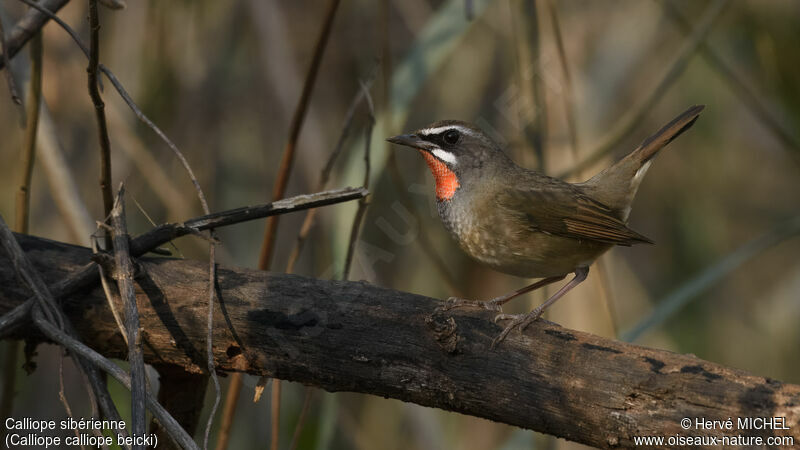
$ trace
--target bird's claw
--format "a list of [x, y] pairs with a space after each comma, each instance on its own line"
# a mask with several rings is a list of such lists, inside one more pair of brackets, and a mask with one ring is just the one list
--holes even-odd
[[496, 324], [498, 321], [505, 320], [513, 320], [523, 315], [507, 314], [499, 314], [495, 316], [494, 321]]
[[513, 329], [517, 328], [520, 333], [529, 325], [535, 321], [541, 316], [541, 311], [536, 310], [527, 314], [520, 314], [516, 315], [510, 314], [499, 314], [494, 318], [495, 323], [501, 320], [512, 320], [495, 339], [491, 343], [490, 348], [494, 349], [498, 344], [502, 342]]

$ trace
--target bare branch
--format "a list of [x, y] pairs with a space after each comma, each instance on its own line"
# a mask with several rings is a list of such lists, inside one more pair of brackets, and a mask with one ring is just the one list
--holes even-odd
[[[99, 53], [99, 17], [97, 0], [89, 0], [89, 19], [90, 37], [89, 64], [87, 68], [88, 78], [88, 91], [94, 107], [98, 130], [98, 136], [100, 147], [100, 160], [101, 164], [100, 185], [104, 208], [104, 216], [109, 217], [114, 203], [111, 185], [111, 168], [110, 143], [105, 115], [105, 105], [100, 94], [100, 89], [98, 77]], [[106, 235], [105, 246], [106, 250], [111, 250], [111, 237]]]
[[213, 348], [214, 305], [216, 302], [216, 244], [214, 231], [212, 227], [208, 232], [209, 237], [208, 290], [207, 326], [206, 345], [207, 368], [208, 374], [213, 382], [215, 390], [215, 396], [204, 433], [204, 450], [208, 450], [208, 445], [211, 427], [213, 423], [221, 398], [221, 390], [219, 381], [216, 371]]
[[[0, 69], [4, 68], [7, 60], [13, 58], [18, 52], [48, 21], [51, 17], [41, 11], [37, 8], [26, 12], [24, 16], [19, 20], [9, 32], [5, 42], [4, 54], [0, 58]], [[41, 7], [49, 11], [56, 12], [62, 8], [70, 0], [41, 0]], [[5, 52], [9, 53], [7, 58]]]
[[[5, 222], [0, 215], [0, 246], [4, 248], [11, 265], [5, 264], [9, 269], [13, 267], [15, 275], [22, 279], [27, 287], [34, 292], [33, 298], [28, 300], [24, 303], [31, 305], [27, 308], [43, 323], [62, 334], [75, 333], [71, 325], [63, 316], [62, 312], [50, 290], [25, 254]], [[104, 415], [113, 420], [121, 420], [118, 412], [112, 401], [105, 384], [94, 367], [88, 365], [86, 361], [78, 358], [77, 362], [82, 371], [86, 374], [95, 397], [99, 402]], [[127, 436], [127, 430], [119, 430]], [[18, 310], [15, 308], [12, 313]]]
[[[489, 350], [490, 341], [501, 331], [486, 311], [463, 310], [451, 315], [435, 313], [439, 300], [355, 282], [328, 281], [262, 271], [219, 267], [219, 290], [223, 314], [215, 318], [214, 353], [219, 371], [238, 371], [290, 380], [332, 391], [362, 392], [454, 411], [544, 432], [597, 447], [633, 447], [632, 436], [651, 435], [669, 436], [681, 432], [680, 421], [684, 416], [726, 421], [728, 417], [785, 417], [787, 430], [755, 430], [755, 436], [791, 436], [800, 440], [800, 386], [758, 376], [686, 355], [622, 343], [540, 321], [527, 328], [524, 333], [514, 333], [494, 351]], [[205, 365], [205, 328], [195, 326], [205, 319], [205, 310], [195, 306], [197, 296], [205, 294], [207, 268], [204, 262], [158, 258], [140, 258], [139, 299], [141, 324], [146, 328], [145, 360], [154, 364], [175, 364], [199, 374]], [[120, 357], [127, 352], [99, 288], [64, 304], [83, 339], [107, 357]], [[42, 268], [45, 281], [52, 282], [90, 258], [91, 250], [18, 234], [17, 239]], [[0, 282], [9, 287], [0, 292], [0, 312], [11, 308], [27, 298], [23, 288], [7, 281], [14, 276], [9, 264], [0, 259]], [[696, 430], [700, 435], [721, 436], [726, 430]]]
[[[346, 113], [341, 132], [336, 144], [320, 174], [316, 190], [321, 191], [327, 186], [333, 167], [341, 152], [352, 127], [355, 111], [365, 97], [364, 95], [368, 90], [374, 81], [376, 70], [373, 70], [356, 94], [349, 107]], [[306, 214], [293, 247], [288, 258], [285, 273], [293, 273], [295, 264], [298, 259], [304, 243], [313, 225], [316, 214], [316, 209], [311, 209]], [[363, 86], [367, 86], [365, 90]]]
[[[186, 158], [178, 148], [139, 108], [110, 69], [109, 69], [100, 62], [97, 68], [106, 75], [127, 105], [137, 117], [141, 121], [160, 137], [160, 139], [167, 145], [182, 164], [192, 182], [202, 207], [205, 214], [209, 214], [210, 212], [205, 196]], [[52, 19], [70, 35], [85, 55], [90, 59], [90, 50], [80, 39], [76, 32], [67, 24], [55, 15], [53, 10], [48, 9], [45, 5], [41, 5], [29, 0], [19, 0], [35, 9], [47, 17]]]
[[[113, 229], [113, 245], [115, 260], [116, 277], [121, 299], [125, 307], [124, 323], [126, 339], [128, 347], [128, 359], [130, 366], [131, 388], [131, 428], [134, 436], [144, 436], [146, 431], [146, 413], [145, 409], [146, 377], [140, 337], [140, 327], [134, 287], [134, 267], [131, 259], [126, 221], [124, 199], [124, 186], [120, 185], [111, 213], [111, 225]], [[140, 443], [133, 449], [144, 449], [144, 445]]]
[[[176, 238], [208, 229], [221, 227], [278, 214], [283, 214], [358, 199], [368, 194], [363, 188], [345, 188], [345, 189], [302, 195], [271, 203], [250, 207], [239, 208], [196, 218], [180, 224], [164, 224], [136, 238], [131, 241], [131, 256], [140, 256]], [[54, 297], [62, 297], [93, 286], [99, 279], [96, 264], [91, 262], [84, 265], [66, 277], [61, 278], [49, 287]], [[0, 317], [0, 337], [4, 337], [28, 317], [36, 300], [34, 296], [24, 303], [15, 307]]]
[[[73, 338], [57, 328], [44, 318], [38, 306], [33, 310], [33, 319], [38, 328], [50, 339], [105, 371], [127, 388], [131, 390], [131, 379], [129, 375], [116, 365], [78, 340]], [[146, 399], [147, 405], [163, 427], [170, 431], [170, 436], [185, 449], [197, 449], [198, 447], [190, 437], [150, 393], [146, 393]]]
[[[341, 0], [330, 0], [319, 36], [316, 42], [311, 64], [304, 83], [300, 99], [291, 121], [289, 136], [284, 151], [273, 190], [273, 201], [284, 197], [294, 157], [296, 145], [304, 120], [319, 68], [328, 41], [334, 18]], [[278, 220], [274, 218], [267, 221], [259, 259], [259, 268], [265, 270], [269, 268], [277, 230]]]

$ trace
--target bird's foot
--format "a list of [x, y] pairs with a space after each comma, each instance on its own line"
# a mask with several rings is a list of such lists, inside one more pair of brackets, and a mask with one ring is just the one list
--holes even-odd
[[451, 309], [462, 308], [468, 307], [469, 308], [480, 308], [492, 311], [502, 312], [501, 303], [497, 302], [494, 300], [484, 301], [472, 300], [455, 297], [450, 297], [438, 308], [442, 311], [447, 311]]
[[491, 343], [490, 348], [494, 349], [498, 344], [502, 342], [513, 329], [517, 328], [520, 333], [529, 325], [538, 319], [542, 314], [543, 311], [538, 308], [527, 314], [520, 314], [516, 315], [510, 314], [498, 314], [493, 321], [497, 322], [501, 320], [512, 320], [495, 339]]

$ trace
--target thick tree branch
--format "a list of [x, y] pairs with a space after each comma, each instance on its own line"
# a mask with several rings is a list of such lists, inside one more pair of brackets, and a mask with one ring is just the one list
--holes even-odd
[[[300, 382], [332, 391], [354, 391], [395, 398], [529, 428], [595, 446], [632, 446], [633, 435], [788, 435], [800, 442], [800, 387], [754, 375], [684, 355], [617, 342], [543, 322], [532, 325], [521, 335], [513, 333], [495, 352], [488, 347], [500, 329], [486, 312], [458, 311], [450, 315], [435, 314], [436, 300], [356, 282], [336, 282], [243, 269], [219, 268], [220, 314], [215, 325], [214, 353], [218, 370], [240, 371]], [[195, 300], [206, 295], [206, 266], [204, 262], [141, 258], [136, 282], [145, 358], [148, 363], [178, 365], [200, 374], [205, 366], [205, 307]], [[85, 343], [108, 357], [124, 357], [127, 351], [100, 288], [64, 299], [64, 308]], [[52, 284], [88, 261], [92, 253], [88, 249], [32, 237], [16, 236], [47, 283]], [[715, 419], [784, 416], [789, 430], [681, 430], [680, 421], [683, 417]], [[0, 314], [24, 302], [28, 294], [15, 276], [5, 254], [0, 259]]]

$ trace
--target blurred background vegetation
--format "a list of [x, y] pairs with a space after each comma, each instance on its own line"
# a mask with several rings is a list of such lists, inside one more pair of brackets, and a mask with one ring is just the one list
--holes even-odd
[[[613, 249], [595, 266], [588, 280], [548, 311], [548, 320], [608, 337], [630, 337], [640, 322], [651, 319], [635, 333], [637, 343], [685, 353], [787, 382], [800, 383], [800, 243], [797, 218], [800, 213], [800, 84], [798, 80], [800, 6], [793, 0], [714, 2], [673, 1], [497, 0], [344, 0], [339, 7], [301, 134], [287, 196], [315, 191], [321, 170], [340, 135], [347, 110], [365, 80], [377, 72], [372, 89], [377, 122], [372, 141], [372, 193], [350, 278], [439, 298], [457, 294], [486, 299], [524, 285], [527, 281], [499, 274], [471, 262], [447, 236], [436, 215], [431, 175], [416, 153], [387, 146], [383, 138], [448, 117], [471, 121], [501, 139], [507, 152], [522, 165], [579, 181], [608, 165], [691, 104], [708, 105], [697, 124], [662, 153], [642, 184], [630, 220], [631, 227], [656, 241], [657, 245]], [[185, 153], [208, 197], [212, 211], [269, 201], [290, 125], [328, 1], [223, 1], [131, 1], [124, 11], [101, 10], [101, 61], [115, 72], [140, 107]], [[32, 190], [30, 234], [85, 245], [103, 213], [99, 186], [99, 148], [93, 110], [86, 88], [86, 59], [62, 29], [51, 23], [44, 28], [43, 113]], [[316, 392], [301, 436], [299, 448], [446, 448], [465, 449], [570, 448], [578, 445], [479, 419], [365, 395]], [[131, 113], [106, 81], [104, 96], [108, 111], [114, 187], [124, 180], [129, 194], [129, 229], [134, 235], [150, 228], [146, 214], [159, 224], [202, 214], [189, 180], [169, 149]], [[294, 273], [331, 278], [341, 274], [355, 203], [323, 208]], [[15, 416], [64, 418], [57, 387], [58, 348], [41, 346], [33, 375], [18, 374]], [[21, 170], [22, 112], [0, 87], [0, 213], [11, 223]], [[269, 440], [270, 398], [250, 402], [256, 379], [246, 376], [229, 448], [266, 447]], [[255, 268], [264, 225], [258, 221], [220, 230], [219, 263]], [[362, 102], [328, 188], [363, 183], [363, 142], [368, 110]], [[281, 448], [287, 448], [305, 395], [303, 386], [284, 382], [281, 415]], [[282, 218], [272, 268], [283, 271], [304, 215]], [[72, 1], [58, 13], [88, 42], [87, 2]], [[65, 374], [72, 407], [86, 414], [82, 384], [69, 362]], [[176, 243], [185, 258], [206, 258], [205, 242], [186, 237]], [[0, 3], [4, 28], [8, 31], [27, 7], [8, 0]], [[19, 86], [29, 78], [29, 53], [24, 49], [11, 63]], [[511, 312], [523, 312], [544, 300], [546, 291], [512, 303]], [[586, 168], [570, 170], [609, 144], [609, 151]], [[113, 392], [122, 403], [128, 394], [114, 384]], [[77, 205], [62, 199], [73, 190]]]

